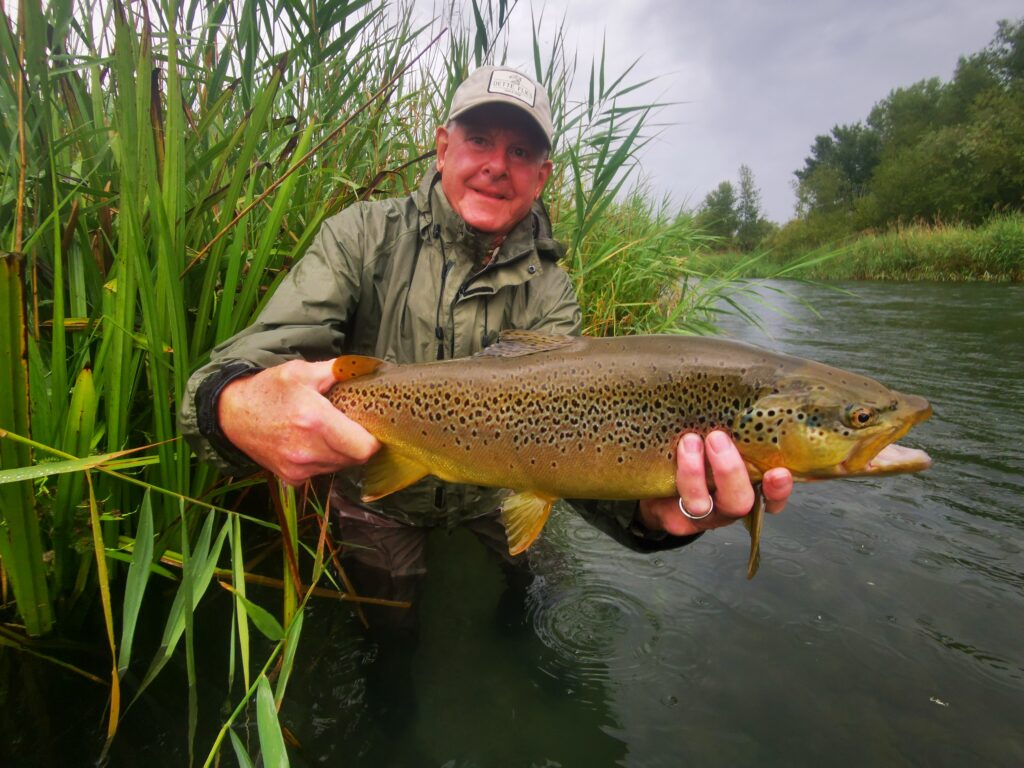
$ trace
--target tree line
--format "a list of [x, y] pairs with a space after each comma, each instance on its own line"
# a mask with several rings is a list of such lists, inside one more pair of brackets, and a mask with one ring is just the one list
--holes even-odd
[[933, 77], [895, 90], [874, 106], [864, 121], [834, 126], [828, 134], [816, 136], [802, 167], [795, 171], [797, 200], [795, 218], [779, 229], [764, 219], [751, 170], [742, 165], [738, 192], [729, 181], [707, 195], [695, 215], [724, 246], [746, 251], [765, 246], [792, 254], [867, 231], [876, 231], [911, 222], [981, 224], [996, 214], [1024, 210], [1024, 18], [1014, 21], [1000, 21], [992, 41], [981, 51], [961, 58], [949, 83]]

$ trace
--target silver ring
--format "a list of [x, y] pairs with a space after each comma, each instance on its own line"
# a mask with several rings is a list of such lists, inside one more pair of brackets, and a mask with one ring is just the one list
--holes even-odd
[[714, 504], [713, 497], [709, 496], [709, 509], [704, 513], [700, 515], [695, 515], [688, 511], [683, 504], [682, 497], [678, 498], [678, 506], [681, 513], [687, 518], [694, 521], [702, 520], [710, 516], [714, 508]]

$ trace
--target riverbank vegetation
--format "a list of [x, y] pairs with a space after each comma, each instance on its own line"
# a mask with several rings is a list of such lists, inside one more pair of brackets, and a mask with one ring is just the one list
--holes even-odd
[[[864, 121], [833, 127], [828, 135], [817, 135], [802, 168], [796, 170], [797, 215], [781, 227], [763, 226], [756, 241], [748, 235], [759, 218], [740, 203], [752, 199], [749, 169], [740, 168], [740, 195], [725, 181], [734, 202], [731, 208], [721, 186], [707, 196], [698, 211], [698, 218], [719, 221], [719, 251], [770, 251], [771, 261], [756, 264], [751, 274], [770, 263], [786, 263], [820, 249], [842, 249], [813, 274], [829, 278], [1021, 279], [1024, 257], [1017, 232], [1024, 209], [1024, 21], [1000, 21], [992, 41], [985, 49], [961, 58], [950, 82], [933, 78], [894, 90], [874, 106]], [[724, 258], [719, 266], [738, 261]]]
[[[432, 163], [433, 128], [443, 117], [456, 85], [472, 67], [505, 57], [511, 33], [506, 0], [454, 7], [447, 31], [387, 2], [295, 2], [291, 0], [69, 3], [28, 1], [0, 7], [0, 187], [0, 506], [4, 617], [0, 645], [67, 665], [52, 637], [107, 647], [106, 662], [75, 662], [70, 671], [105, 688], [108, 747], [126, 710], [174, 658], [184, 657], [189, 760], [215, 761], [226, 743], [244, 765], [254, 750], [276, 765], [285, 753], [276, 717], [300, 638], [303, 606], [320, 589], [345, 592], [344, 576], [332, 567], [336, 546], [319, 508], [304, 495], [269, 483], [267, 510], [239, 503], [268, 482], [263, 478], [234, 480], [198, 463], [176, 432], [175, 414], [189, 374], [206, 360], [212, 347], [248, 324], [329, 215], [356, 201], [407, 193]], [[560, 30], [545, 48], [533, 29], [529, 69], [551, 92], [556, 130], [555, 173], [545, 198], [583, 304], [589, 332], [615, 333], [707, 328], [714, 303], [731, 284], [691, 281], [686, 257], [707, 243], [699, 229], [632, 185], [637, 150], [646, 142], [654, 105], [641, 99], [643, 82], [631, 72], [607, 72], [602, 61], [578, 68]], [[230, 592], [231, 635], [221, 645], [230, 658], [226, 713], [198, 711], [194, 613], [215, 580]], [[154, 622], [153, 590], [173, 593], [157, 647], [134, 648], [142, 614]], [[197, 744], [199, 719], [221, 718], [216, 739]], [[7, 712], [31, 711], [14, 691], [33, 688], [3, 686]], [[275, 603], [254, 603], [250, 583], [277, 588]], [[258, 729], [237, 727], [251, 701]], [[272, 549], [251, 556], [269, 529]]]
[[899, 225], [880, 233], [867, 233], [802, 254], [800, 263], [792, 262], [784, 251], [764, 253], [753, 259], [749, 253], [705, 251], [694, 256], [693, 267], [713, 275], [720, 270], [753, 278], [777, 276], [783, 272], [787, 277], [827, 281], [857, 280], [1024, 281], [1024, 214], [1009, 214], [991, 218], [979, 226], [963, 224], [925, 224]]

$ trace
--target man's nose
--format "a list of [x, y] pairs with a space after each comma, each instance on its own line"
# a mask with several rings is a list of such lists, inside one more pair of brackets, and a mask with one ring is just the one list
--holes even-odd
[[485, 162], [484, 170], [489, 173], [492, 177], [499, 177], [504, 176], [507, 172], [507, 153], [506, 148], [495, 146], [488, 155]]

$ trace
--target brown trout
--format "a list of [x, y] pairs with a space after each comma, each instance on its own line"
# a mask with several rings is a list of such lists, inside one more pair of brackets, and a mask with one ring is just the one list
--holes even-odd
[[[498, 343], [471, 358], [400, 366], [365, 356], [341, 356], [333, 364], [337, 382], [326, 395], [335, 406], [374, 435], [384, 446], [363, 468], [363, 500], [379, 499], [432, 474], [445, 481], [513, 489], [501, 508], [512, 554], [524, 551], [539, 534], [558, 498], [626, 500], [675, 496], [675, 449], [681, 434], [690, 431], [705, 434], [718, 427], [731, 433], [755, 484], [770, 467], [786, 467], [800, 480], [917, 472], [931, 465], [926, 453], [893, 444], [933, 412], [925, 398], [897, 393], [872, 379], [805, 359], [769, 352], [746, 344], [714, 338], [663, 336], [601, 338], [556, 336], [520, 331], [503, 332]], [[763, 505], [745, 518], [752, 542], [747, 576], [756, 572]]]

